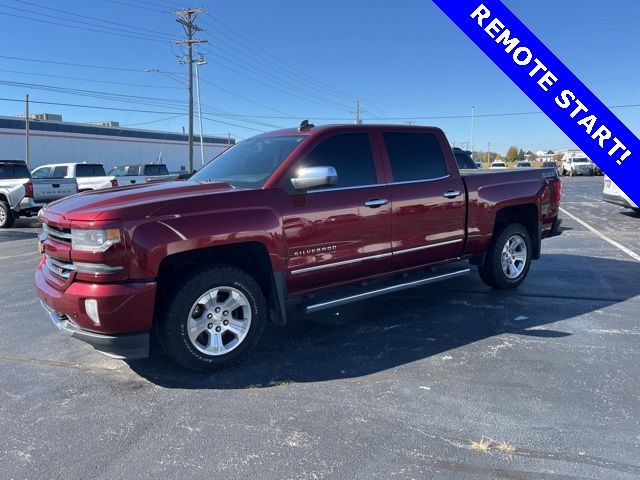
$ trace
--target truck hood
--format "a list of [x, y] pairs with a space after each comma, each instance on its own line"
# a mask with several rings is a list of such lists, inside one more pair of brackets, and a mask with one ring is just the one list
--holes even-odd
[[169, 203], [191, 198], [238, 190], [227, 183], [199, 183], [187, 181], [185, 182], [169, 182], [149, 183], [136, 186], [119, 187], [85, 192], [54, 202], [46, 207], [46, 211], [62, 217], [69, 221], [124, 220], [152, 215], [156, 211]]

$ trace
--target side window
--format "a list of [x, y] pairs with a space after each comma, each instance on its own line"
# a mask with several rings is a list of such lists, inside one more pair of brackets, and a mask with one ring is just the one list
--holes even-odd
[[321, 142], [302, 161], [298, 161], [295, 168], [306, 167], [331, 166], [336, 169], [338, 180], [337, 186], [328, 188], [340, 188], [371, 185], [377, 184], [376, 172], [368, 133], [346, 133], [332, 136]]
[[137, 176], [141, 174], [139, 173], [140, 167], [136, 166], [129, 166], [126, 174], [128, 176]]
[[429, 180], [443, 177], [448, 174], [441, 146], [436, 136], [430, 133], [408, 132], [388, 132], [383, 134], [391, 165], [394, 182]]
[[42, 167], [35, 169], [32, 173], [32, 178], [38, 179], [41, 178], [48, 178], [50, 177], [51, 167]]
[[67, 166], [55, 166], [53, 170], [52, 178], [57, 179], [64, 179], [67, 173]]
[[122, 176], [124, 175], [125, 167], [116, 167], [109, 172], [109, 175], [116, 176]]

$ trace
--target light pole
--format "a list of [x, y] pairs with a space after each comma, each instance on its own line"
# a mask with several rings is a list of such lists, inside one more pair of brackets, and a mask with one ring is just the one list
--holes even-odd
[[[200, 138], [201, 160], [203, 166], [204, 164], [204, 151], [203, 138], [202, 115], [202, 110], [200, 90], [200, 85], [198, 71], [198, 66], [208, 63], [201, 57], [201, 59], [194, 62], [196, 67], [196, 83], [198, 102], [199, 119], [200, 133]], [[188, 84], [179, 78], [165, 71], [155, 68], [147, 68], [144, 72], [150, 72], [159, 73], [164, 75], [183, 85], [183, 86], [188, 87]]]
[[199, 66], [204, 65], [207, 63], [201, 55], [199, 60], [195, 61], [196, 86], [197, 94], [199, 117], [200, 145], [201, 159], [201, 166], [204, 166], [204, 152], [203, 131], [202, 120], [201, 97], [200, 91], [199, 70]]

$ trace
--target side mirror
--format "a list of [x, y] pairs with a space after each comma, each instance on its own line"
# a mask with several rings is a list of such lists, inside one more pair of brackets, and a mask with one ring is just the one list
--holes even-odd
[[295, 177], [291, 178], [291, 183], [296, 190], [307, 190], [313, 188], [325, 186], [337, 185], [338, 179], [337, 173], [334, 167], [328, 166], [320, 166], [316, 167], [300, 168], [296, 173]]

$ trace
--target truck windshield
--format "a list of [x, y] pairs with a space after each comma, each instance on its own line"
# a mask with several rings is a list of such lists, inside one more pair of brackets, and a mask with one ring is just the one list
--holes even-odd
[[190, 179], [199, 182], [214, 182], [219, 181], [228, 183], [234, 187], [247, 188], [260, 188], [283, 161], [306, 136], [283, 136], [281, 137], [259, 137], [246, 140], [227, 150], [207, 164]]

